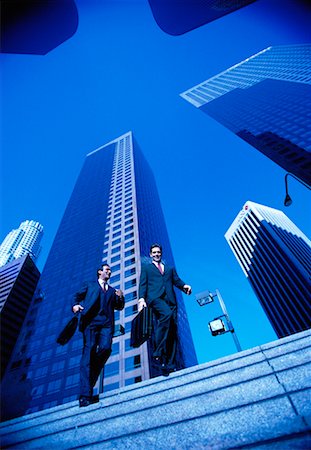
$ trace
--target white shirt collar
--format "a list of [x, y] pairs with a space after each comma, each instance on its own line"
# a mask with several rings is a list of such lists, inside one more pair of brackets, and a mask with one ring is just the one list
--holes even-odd
[[98, 282], [101, 287], [106, 290], [108, 290], [108, 286], [107, 282], [106, 282], [103, 280], [99, 278], [98, 277]]

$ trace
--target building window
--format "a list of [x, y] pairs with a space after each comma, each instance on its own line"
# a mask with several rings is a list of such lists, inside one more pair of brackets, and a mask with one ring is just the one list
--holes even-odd
[[48, 384], [47, 391], [48, 394], [54, 392], [58, 391], [60, 388], [61, 384], [61, 380], [59, 379], [52, 381]]
[[124, 247], [127, 248], [128, 248], [134, 245], [134, 241], [132, 241], [134, 240], [130, 241], [126, 243], [125, 243]]
[[125, 359], [125, 371], [127, 372], [135, 369], [141, 367], [141, 362], [140, 355], [136, 355]]
[[104, 369], [104, 373], [105, 377], [111, 376], [115, 375], [119, 373], [119, 361], [116, 361], [105, 365]]
[[113, 254], [117, 253], [118, 252], [122, 249], [121, 248], [120, 246], [113, 248], [111, 252]]
[[77, 374], [71, 375], [66, 378], [66, 388], [73, 386], [78, 385], [78, 384], [80, 380], [80, 375], [78, 372]]
[[111, 391], [117, 389], [119, 389], [119, 383], [117, 382], [115, 383], [105, 384], [104, 391], [106, 392]]
[[125, 267], [127, 267], [135, 263], [135, 258], [131, 258], [131, 259], [125, 261]]
[[134, 248], [131, 249], [125, 252], [124, 256], [127, 257], [134, 254], [135, 252]]
[[111, 355], [115, 355], [119, 353], [120, 347], [120, 346], [119, 342], [116, 342], [112, 344], [112, 351]]
[[125, 271], [125, 278], [129, 277], [130, 276], [135, 274], [136, 273], [136, 269], [135, 267], [130, 269], [129, 269]]
[[52, 368], [51, 373], [55, 373], [63, 371], [63, 370], [65, 366], [65, 361], [61, 361], [54, 363], [52, 366]]
[[134, 291], [132, 292], [131, 292], [125, 295], [125, 302], [129, 302], [134, 300], [137, 299], [137, 293], [138, 292]]
[[119, 238], [114, 240], [113, 240], [111, 245], [113, 246], [119, 244], [121, 242], [121, 238]]
[[120, 261], [120, 255], [118, 255], [111, 258], [111, 263], [118, 261]]
[[116, 275], [111, 277], [110, 279], [110, 283], [112, 284], [117, 282], [120, 281], [120, 274], [118, 274]]
[[138, 306], [136, 305], [135, 305], [125, 308], [125, 317], [127, 317], [137, 313], [138, 309]]
[[142, 377], [140, 376], [136, 376], [138, 377], [133, 377], [125, 380], [125, 386], [132, 385], [130, 384], [138, 383], [142, 381]]
[[126, 282], [125, 283], [125, 290], [130, 289], [132, 287], [136, 286], [136, 279], [132, 279], [134, 280], [130, 280]]
[[130, 344], [131, 340], [132, 339], [126, 339], [125, 342], [125, 351], [133, 350], [133, 346], [132, 348]]

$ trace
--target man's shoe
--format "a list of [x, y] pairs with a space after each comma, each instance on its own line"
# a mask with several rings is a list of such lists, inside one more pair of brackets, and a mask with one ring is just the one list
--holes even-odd
[[90, 399], [86, 397], [83, 397], [79, 398], [79, 407], [86, 407], [90, 405], [91, 403]]
[[170, 373], [170, 372], [166, 364], [162, 364], [161, 367], [162, 371], [162, 375], [166, 377], [168, 377]]
[[162, 358], [159, 356], [153, 356], [153, 360], [156, 365], [159, 366], [157, 365], [162, 365]]
[[94, 404], [99, 402], [99, 395], [93, 395], [90, 400], [90, 404]]

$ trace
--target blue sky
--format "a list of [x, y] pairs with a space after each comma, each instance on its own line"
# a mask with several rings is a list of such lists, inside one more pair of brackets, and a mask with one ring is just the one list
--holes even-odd
[[[42, 269], [86, 154], [104, 144], [131, 130], [154, 171], [178, 272], [185, 281], [192, 285], [194, 293], [218, 288], [223, 296], [243, 350], [276, 339], [275, 334], [224, 238], [224, 234], [246, 201], [250, 200], [282, 210], [305, 234], [310, 235], [310, 195], [307, 189], [290, 177], [289, 182], [293, 205], [289, 208], [284, 208], [284, 170], [208, 116], [182, 99], [180, 93], [271, 45], [278, 45], [310, 42], [307, 27], [307, 12], [297, 0], [261, 0], [224, 17], [181, 36], [173, 37], [163, 32], [154, 21], [147, 0], [112, 1], [78, 0], [79, 26], [73, 37], [46, 55], [1, 55], [1, 84], [2, 210], [0, 239], [26, 219], [39, 220], [44, 226], [43, 250], [37, 265]], [[210, 337], [207, 322], [222, 313], [215, 303], [200, 309], [193, 296], [184, 298], [200, 363], [236, 352], [231, 336]]]

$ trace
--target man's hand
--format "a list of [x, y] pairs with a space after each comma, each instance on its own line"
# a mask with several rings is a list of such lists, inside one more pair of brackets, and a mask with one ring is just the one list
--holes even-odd
[[118, 297], [123, 297], [123, 293], [121, 289], [116, 289], [115, 292]]
[[190, 285], [186, 285], [186, 283], [183, 287], [183, 291], [188, 295], [191, 295], [192, 291], [192, 289]]
[[72, 308], [73, 313], [76, 313], [81, 311], [85, 308], [80, 305], [78, 303], [76, 306], [75, 304]]
[[145, 307], [147, 307], [147, 305], [144, 299], [145, 298], [140, 298], [138, 301], [138, 312], [139, 312]]

